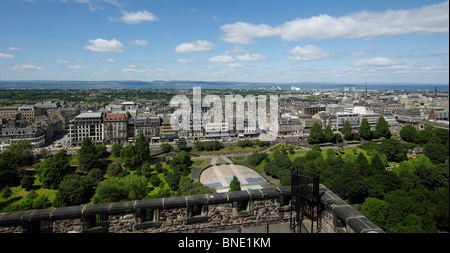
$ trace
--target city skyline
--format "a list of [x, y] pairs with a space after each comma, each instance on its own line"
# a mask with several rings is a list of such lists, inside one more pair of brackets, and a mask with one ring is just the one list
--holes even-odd
[[261, 82], [348, 82], [431, 83], [448, 84], [449, 74], [449, 24], [448, 1], [382, 1], [372, 2], [350, 1], [341, 2], [327, 1], [306, 4], [299, 1], [261, 1], [257, 3], [237, 1], [179, 1], [73, 0], [25, 0], [19, 1], [5, 0], [0, 3], [0, 80], [7, 80], [183, 80]]

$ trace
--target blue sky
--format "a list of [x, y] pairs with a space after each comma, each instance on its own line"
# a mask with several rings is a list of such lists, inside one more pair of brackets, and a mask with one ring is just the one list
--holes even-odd
[[0, 80], [180, 80], [300, 83], [305, 82], [324, 82], [361, 83], [368, 82], [449, 84], [449, 2], [428, 0], [366, 1], [250, 1], [144, 0], [140, 1], [122, 0], [0, 0]]

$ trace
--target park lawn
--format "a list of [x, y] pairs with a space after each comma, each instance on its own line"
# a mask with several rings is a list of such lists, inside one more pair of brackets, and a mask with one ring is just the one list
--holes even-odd
[[[79, 163], [79, 155], [72, 155], [67, 159], [69, 159], [69, 163]], [[114, 156], [115, 155], [110, 154], [106, 159], [106, 160], [115, 161], [119, 160], [119, 158]]]
[[240, 156], [235, 156], [231, 157], [231, 160], [239, 162], [243, 162], [247, 160], [247, 156], [245, 155], [238, 155]]
[[228, 146], [221, 149], [222, 150], [214, 151], [202, 151], [199, 153], [206, 154], [214, 154], [225, 153], [242, 152], [255, 151], [259, 151], [260, 149], [261, 148], [257, 145], [252, 145], [254, 146], [248, 147], [232, 146]]
[[193, 163], [193, 165], [191, 166], [198, 168], [199, 168], [206, 164], [207, 160], [205, 159], [192, 159]]

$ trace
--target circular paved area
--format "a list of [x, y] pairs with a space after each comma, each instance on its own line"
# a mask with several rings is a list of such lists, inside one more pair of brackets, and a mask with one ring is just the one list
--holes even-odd
[[253, 170], [244, 166], [232, 164], [227, 165], [225, 164], [217, 166], [213, 165], [201, 173], [200, 181], [203, 185], [215, 188], [217, 192], [227, 192], [229, 189], [229, 185], [234, 176], [236, 176], [240, 182], [241, 190], [252, 189], [258, 189], [265, 188], [265, 186], [268, 182], [256, 172]]

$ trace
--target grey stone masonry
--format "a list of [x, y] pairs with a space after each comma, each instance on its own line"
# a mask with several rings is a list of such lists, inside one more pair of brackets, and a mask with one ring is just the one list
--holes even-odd
[[[114, 233], [134, 232], [149, 233], [172, 232], [212, 232], [230, 229], [234, 229], [238, 226], [256, 224], [275, 224], [288, 221], [290, 216], [290, 186], [283, 187], [223, 193], [206, 194], [110, 203], [95, 204], [83, 206], [75, 206], [3, 213], [0, 213], [0, 233], [103, 233], [107, 232]], [[321, 184], [319, 190], [322, 207], [320, 214], [321, 233], [383, 233], [384, 231], [343, 201], [339, 197]]]

